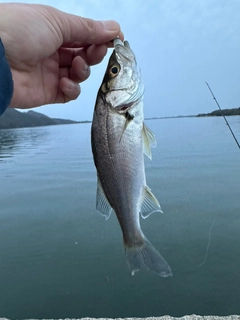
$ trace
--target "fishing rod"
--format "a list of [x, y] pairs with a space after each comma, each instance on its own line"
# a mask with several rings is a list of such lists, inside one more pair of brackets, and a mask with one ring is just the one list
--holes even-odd
[[208, 87], [208, 88], [212, 95], [221, 113], [221, 114], [223, 117], [227, 125], [228, 126], [231, 133], [235, 141], [239, 148], [240, 150], [240, 145], [230, 126], [220, 106], [210, 87], [208, 83], [206, 82], [205, 82]]

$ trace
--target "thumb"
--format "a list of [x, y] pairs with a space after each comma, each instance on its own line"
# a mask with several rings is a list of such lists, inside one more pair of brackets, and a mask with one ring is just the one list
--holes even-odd
[[112, 20], [102, 21], [98, 21], [87, 18], [85, 18], [71, 14], [68, 14], [61, 11], [57, 10], [59, 14], [57, 19], [58, 26], [62, 34], [62, 39], [63, 43], [81, 42], [83, 45], [100, 44], [106, 43], [112, 40], [118, 36], [123, 39], [123, 35], [117, 22]]

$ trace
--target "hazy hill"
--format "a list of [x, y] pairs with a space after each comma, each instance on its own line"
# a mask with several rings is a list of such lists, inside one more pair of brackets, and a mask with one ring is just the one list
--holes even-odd
[[[222, 109], [222, 111], [223, 115], [227, 116], [236, 115], [240, 115], [240, 108], [235, 108], [231, 109]], [[220, 110], [218, 110], [220, 109], [216, 110], [210, 113], [203, 114], [199, 114], [197, 115], [198, 117], [211, 116], [220, 116], [222, 115]]]
[[79, 122], [68, 120], [51, 118], [47, 116], [37, 112], [33, 111], [24, 112], [24, 113], [18, 111], [14, 109], [9, 108], [5, 112], [0, 118], [0, 129], [19, 128], [25, 127], [29, 127], [44, 126], [49, 125], [68, 124], [77, 123]]

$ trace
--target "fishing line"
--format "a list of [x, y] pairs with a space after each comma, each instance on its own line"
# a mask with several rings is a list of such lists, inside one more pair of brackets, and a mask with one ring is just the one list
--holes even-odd
[[207, 249], [206, 247], [205, 257], [203, 261], [199, 264], [196, 266], [199, 268], [206, 262], [208, 255], [210, 245], [211, 239], [211, 232], [213, 227], [215, 223], [216, 218], [215, 220], [214, 218], [214, 222], [213, 220], [212, 224], [209, 229], [208, 240]]
[[209, 186], [210, 184], [210, 190], [208, 194], [210, 195], [209, 204], [210, 208], [210, 212], [211, 214], [213, 219], [211, 224], [208, 230], [208, 239], [203, 260], [201, 258], [201, 262], [200, 263], [196, 263], [193, 259], [189, 257], [185, 248], [183, 248], [183, 249], [185, 253], [185, 258], [192, 264], [196, 267], [199, 268], [203, 266], [207, 260], [209, 253], [210, 246], [211, 242], [212, 234], [212, 230], [216, 222], [216, 218], [217, 217], [213, 216], [213, 203], [212, 192], [213, 188], [212, 177], [212, 172], [210, 175]]
[[218, 102], [211, 89], [208, 83], [206, 82], [205, 82], [209, 89], [209, 90], [211, 93], [221, 113], [221, 114], [223, 117], [227, 125], [228, 126], [231, 133], [235, 141], [239, 148], [240, 150], [240, 145], [230, 126], [224, 114], [223, 113], [221, 108]]
[[[216, 218], [214, 215], [214, 219], [208, 231], [208, 241], [205, 253], [205, 257], [201, 263], [197, 265], [198, 268], [202, 267], [207, 260], [210, 246], [211, 241], [211, 237], [212, 229], [215, 224], [216, 220]], [[210, 211], [212, 214], [213, 216], [213, 188], [212, 175], [212, 171], [210, 174], [210, 182], [209, 180], [210, 188], [210, 193], [209, 191], [210, 199]]]

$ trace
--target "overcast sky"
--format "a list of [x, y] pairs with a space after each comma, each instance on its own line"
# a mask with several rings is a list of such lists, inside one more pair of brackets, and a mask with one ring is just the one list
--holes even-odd
[[[206, 86], [205, 81], [209, 83], [222, 108], [233, 108], [240, 107], [240, 83], [239, 79], [240, 67], [240, 0], [114, 0], [35, 0], [18, 2], [49, 4], [61, 10], [95, 19], [114, 19], [118, 21], [137, 58], [142, 74], [145, 85], [145, 117], [154, 117], [184, 115], [189, 115], [212, 111], [217, 108]], [[92, 67], [90, 78], [82, 86], [82, 92], [77, 100], [64, 105], [55, 105], [40, 107], [35, 110], [52, 117], [58, 117], [79, 120], [91, 119], [95, 102], [96, 95], [104, 74], [109, 54], [100, 65]], [[110, 54], [112, 49], [108, 49]]]

